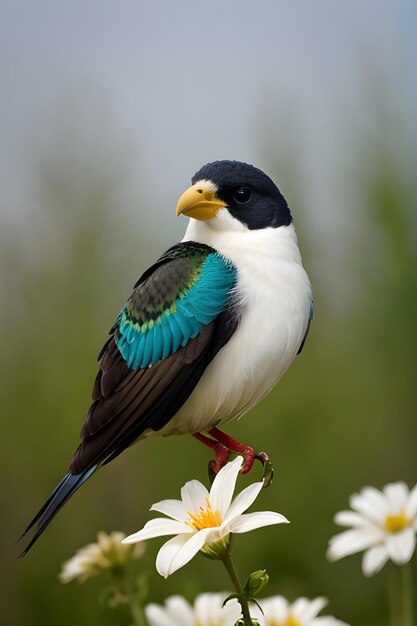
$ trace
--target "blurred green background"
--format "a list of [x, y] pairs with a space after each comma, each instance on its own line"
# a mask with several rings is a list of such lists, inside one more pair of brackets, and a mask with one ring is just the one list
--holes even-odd
[[[228, 157], [255, 162], [277, 182], [292, 208], [304, 261], [315, 291], [315, 318], [305, 349], [277, 388], [254, 412], [227, 428], [231, 435], [270, 453], [277, 473], [272, 487], [260, 495], [259, 508], [279, 510], [293, 522], [287, 527], [265, 529], [236, 540], [236, 561], [242, 577], [254, 569], [267, 568], [271, 576], [268, 594], [328, 596], [330, 613], [351, 624], [387, 625], [386, 571], [369, 580], [361, 576], [359, 555], [331, 565], [324, 559], [328, 539], [338, 531], [331, 520], [335, 512], [347, 507], [349, 494], [369, 483], [378, 487], [396, 479], [416, 484], [417, 256], [415, 81], [415, 3], [395, 2], [336, 4], [322, 1], [309, 8], [307, 3], [241, 3], [240, 14], [218, 2], [203, 8], [196, 3], [93, 3], [88, 10], [80, 3], [40, 3], [35, 11], [27, 2], [4, 3], [8, 36], [3, 40], [4, 134], [0, 199], [0, 387], [2, 426], [2, 623], [21, 626], [119, 624], [118, 618], [97, 606], [100, 581], [64, 586], [58, 582], [59, 565], [101, 530], [133, 532], [145, 523], [151, 503], [178, 494], [180, 486], [191, 477], [205, 480], [210, 453], [189, 437], [143, 442], [100, 471], [67, 505], [26, 559], [18, 561], [14, 541], [68, 467], [89, 402], [98, 351], [136, 279], [157, 256], [181, 237], [186, 223], [174, 220], [175, 201], [203, 162]], [[199, 592], [230, 587], [218, 564], [199, 557], [165, 582], [154, 570], [154, 558], [162, 540], [150, 542], [142, 566], [152, 571], [150, 601], [160, 601], [174, 592], [191, 598]], [[107, 75], [106, 86], [83, 75], [84, 65]], [[117, 68], [127, 62], [133, 45], [135, 63], [121, 78]], [[310, 55], [317, 67], [311, 77]], [[139, 93], [128, 91], [133, 79]]]

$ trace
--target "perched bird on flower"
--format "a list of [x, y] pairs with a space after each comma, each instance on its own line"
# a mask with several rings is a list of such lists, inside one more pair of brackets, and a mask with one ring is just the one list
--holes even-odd
[[193, 605], [188, 602], [181, 596], [172, 596], [167, 599], [164, 606], [152, 603], [145, 607], [145, 613], [149, 626], [234, 626], [240, 616], [240, 607], [236, 600], [231, 600], [223, 607], [223, 601], [229, 594], [225, 592], [221, 593], [203, 593], [197, 596]]
[[358, 552], [365, 550], [362, 562], [362, 570], [367, 577], [379, 572], [388, 560], [400, 565], [410, 561], [416, 548], [417, 518], [417, 485], [410, 491], [407, 485], [402, 481], [388, 484], [380, 491], [373, 487], [364, 487], [359, 494], [353, 494], [349, 500], [353, 511], [343, 511], [336, 513], [335, 522], [340, 526], [353, 527], [331, 538], [328, 551], [328, 558], [333, 561]]
[[217, 457], [211, 466], [215, 474], [226, 463], [230, 451], [241, 453], [245, 459], [244, 473], [249, 471], [256, 457], [253, 449], [234, 440], [219, 430], [219, 426], [242, 416], [263, 399], [279, 381], [303, 346], [309, 327], [313, 309], [311, 287], [302, 263], [290, 210], [283, 196], [270, 178], [254, 166], [235, 161], [217, 161], [204, 166], [192, 177], [192, 185], [179, 199], [175, 213], [190, 218], [184, 238], [161, 256], [139, 279], [110, 331], [110, 336], [99, 355], [99, 370], [93, 389], [93, 401], [81, 432], [81, 442], [70, 464], [69, 470], [24, 532], [37, 526], [25, 552], [33, 545], [58, 511], [83, 483], [102, 465], [111, 461], [133, 443], [152, 435], [189, 434], [214, 449]]
[[266, 511], [243, 514], [253, 503], [263, 487], [263, 482], [258, 482], [248, 486], [232, 501], [237, 479], [242, 466], [243, 457], [238, 457], [221, 469], [214, 479], [210, 493], [199, 480], [188, 481], [181, 489], [181, 500], [164, 500], [152, 505], [151, 510], [162, 513], [169, 517], [153, 519], [146, 523], [143, 529], [125, 538], [122, 544], [129, 544], [163, 536], [175, 535], [159, 549], [156, 561], [157, 571], [166, 578], [185, 565], [200, 551], [213, 558], [220, 558], [229, 546], [230, 534], [242, 534], [262, 527], [289, 522], [284, 516], [276, 512]]

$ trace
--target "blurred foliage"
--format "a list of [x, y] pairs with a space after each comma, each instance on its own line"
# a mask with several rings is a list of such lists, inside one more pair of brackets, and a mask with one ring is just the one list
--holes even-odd
[[[99, 580], [83, 586], [59, 584], [57, 576], [62, 562], [95, 537], [97, 529], [135, 531], [147, 520], [150, 504], [163, 498], [176, 496], [182, 483], [193, 477], [204, 480], [210, 454], [189, 437], [150, 440], [132, 448], [98, 474], [69, 502], [27, 558], [19, 562], [13, 542], [63, 474], [77, 443], [96, 369], [95, 358], [134, 281], [148, 264], [167, 247], [140, 211], [141, 197], [134, 217], [123, 148], [82, 152], [70, 132], [34, 159], [34, 178], [43, 209], [1, 233], [0, 391], [6, 444], [1, 455], [4, 551], [3, 555], [2, 614], [4, 622], [27, 626], [117, 624], [117, 618], [98, 607]], [[286, 168], [277, 159], [272, 142], [264, 145], [272, 175], [286, 192], [295, 217], [305, 263], [315, 288], [315, 321], [303, 352], [277, 389], [251, 415], [227, 428], [230, 434], [269, 452], [277, 469], [273, 486], [263, 492], [260, 505], [282, 512], [293, 522], [289, 527], [264, 529], [236, 542], [236, 560], [243, 580], [253, 569], [266, 568], [271, 578], [267, 594], [281, 593], [289, 597], [325, 595], [330, 598], [330, 613], [352, 624], [379, 626], [387, 622], [386, 572], [368, 581], [361, 575], [359, 555], [331, 565], [324, 559], [328, 538], [338, 531], [331, 520], [335, 512], [348, 506], [348, 495], [368, 483], [380, 487], [387, 482], [404, 478], [411, 486], [416, 482], [415, 445], [416, 440], [415, 393], [417, 342], [416, 182], [404, 135], [391, 132], [389, 138], [378, 125], [373, 132], [360, 134], [345, 172], [345, 187], [355, 191], [347, 198], [352, 229], [336, 233], [338, 258], [330, 257], [323, 224], [311, 229], [302, 226], [309, 223], [309, 192], [297, 170], [297, 154], [287, 150]], [[216, 563], [198, 558], [165, 582], [154, 571], [154, 557], [161, 542], [151, 542], [143, 563], [151, 569], [150, 600], [159, 602], [174, 592], [191, 597], [203, 590], [218, 590], [228, 586]], [[322, 275], [333, 273], [335, 289], [327, 291]]]

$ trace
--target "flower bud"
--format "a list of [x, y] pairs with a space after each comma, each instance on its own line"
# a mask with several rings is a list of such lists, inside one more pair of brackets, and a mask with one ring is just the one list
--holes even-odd
[[246, 583], [244, 590], [246, 597], [249, 599], [256, 597], [269, 581], [269, 577], [266, 570], [259, 570], [252, 573], [249, 577]]

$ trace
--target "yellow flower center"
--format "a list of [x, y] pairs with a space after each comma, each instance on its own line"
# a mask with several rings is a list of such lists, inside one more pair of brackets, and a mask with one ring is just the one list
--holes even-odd
[[385, 527], [388, 532], [393, 534], [399, 532], [405, 528], [410, 525], [410, 520], [407, 518], [403, 509], [402, 508], [400, 514], [396, 515], [390, 515], [386, 516], [385, 523]]
[[200, 506], [200, 510], [199, 513], [186, 512], [190, 519], [185, 522], [188, 525], [198, 531], [207, 528], [217, 527], [220, 526], [221, 522], [218, 511], [213, 511], [210, 503], [208, 498], [206, 498], [206, 507]]
[[290, 615], [286, 621], [278, 623], [274, 621], [270, 622], [267, 622], [267, 626], [301, 626], [300, 622]]

